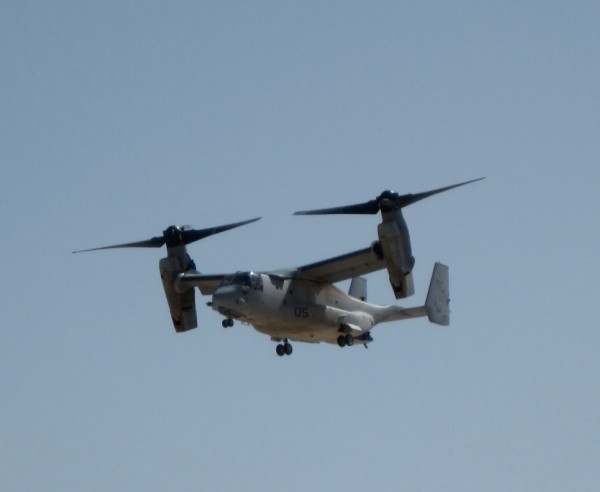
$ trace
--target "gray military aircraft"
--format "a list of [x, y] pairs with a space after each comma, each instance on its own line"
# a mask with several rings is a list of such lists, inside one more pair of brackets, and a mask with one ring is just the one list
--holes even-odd
[[[435, 263], [425, 305], [407, 308], [396, 305], [375, 305], [367, 302], [366, 279], [362, 276], [378, 270], [387, 269], [391, 286], [397, 300], [414, 295], [413, 272], [414, 262], [408, 229], [402, 213], [403, 208], [430, 196], [483, 179], [481, 178], [421, 193], [402, 195], [386, 190], [374, 200], [354, 205], [299, 212], [295, 215], [348, 214], [381, 214], [382, 221], [378, 226], [378, 239], [365, 249], [296, 268], [264, 272], [247, 271], [230, 274], [201, 274], [185, 248], [189, 243], [256, 221], [260, 218], [199, 230], [172, 225], [159, 236], [147, 240], [76, 251], [80, 252], [115, 248], [158, 247], [167, 246], [167, 256], [159, 261], [159, 269], [175, 332], [184, 332], [197, 327], [197, 314], [194, 288], [198, 288], [202, 295], [211, 295], [213, 301], [206, 303], [224, 317], [221, 325], [225, 328], [233, 326], [235, 320], [253, 326], [258, 332], [268, 335], [277, 343], [276, 352], [279, 356], [292, 355], [291, 341], [315, 343], [324, 342], [346, 347], [356, 343], [365, 345], [373, 341], [371, 330], [380, 323], [427, 316], [430, 322], [445, 326], [449, 324], [449, 285], [448, 267], [440, 263]], [[345, 293], [333, 284], [346, 280], [351, 280], [349, 292]]]

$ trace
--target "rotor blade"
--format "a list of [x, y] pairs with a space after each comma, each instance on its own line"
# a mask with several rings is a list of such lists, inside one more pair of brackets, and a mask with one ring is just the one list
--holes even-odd
[[216, 234], [235, 228], [257, 221], [261, 219], [261, 217], [256, 218], [240, 222], [199, 230], [183, 230], [181, 234], [183, 242], [186, 245], [196, 241], [210, 236]]
[[294, 213], [294, 215], [314, 215], [337, 214], [376, 214], [379, 210], [379, 204], [377, 200], [372, 200], [367, 202], [359, 204], [338, 207], [305, 211], [299, 211]]
[[163, 237], [153, 237], [153, 238], [146, 240], [135, 242], [126, 243], [113, 245], [94, 248], [75, 251], [72, 253], [77, 253], [93, 251], [100, 250], [120, 248], [157, 248], [163, 246], [167, 240]]
[[210, 236], [216, 234], [260, 220], [260, 217], [244, 221], [200, 230], [188, 229], [184, 229], [174, 226], [172, 226], [163, 231], [163, 236], [159, 236], [146, 240], [88, 249], [75, 251], [73, 253], [87, 252], [92, 251], [119, 248], [157, 248], [166, 244], [169, 248], [188, 244]]
[[399, 196], [396, 201], [396, 205], [400, 208], [403, 208], [407, 206], [429, 197], [449, 190], [455, 188], [469, 184], [478, 181], [485, 179], [483, 177], [472, 180], [429, 191], [414, 194], [410, 194]]

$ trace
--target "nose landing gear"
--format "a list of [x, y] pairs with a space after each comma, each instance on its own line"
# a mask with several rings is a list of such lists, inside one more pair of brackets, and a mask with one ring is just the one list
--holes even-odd
[[233, 326], [234, 324], [234, 323], [233, 319], [229, 318], [227, 318], [223, 320], [222, 323], [223, 328], [228, 328]]

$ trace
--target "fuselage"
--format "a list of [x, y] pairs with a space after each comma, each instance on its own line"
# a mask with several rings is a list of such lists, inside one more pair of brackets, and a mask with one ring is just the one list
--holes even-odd
[[275, 340], [291, 340], [316, 343], [321, 342], [336, 343], [341, 333], [350, 334], [361, 343], [368, 343], [371, 339], [369, 331], [377, 322], [408, 317], [400, 315], [402, 309], [396, 306], [379, 306], [370, 304], [350, 296], [331, 284], [314, 282], [251, 272], [237, 274], [225, 282], [213, 295], [212, 308], [227, 317], [252, 325], [257, 331], [269, 335]]

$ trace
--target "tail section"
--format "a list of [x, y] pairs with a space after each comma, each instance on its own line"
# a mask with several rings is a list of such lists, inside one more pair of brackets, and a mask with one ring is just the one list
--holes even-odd
[[425, 304], [425, 308], [429, 321], [436, 324], [444, 326], [448, 326], [450, 321], [449, 298], [449, 267], [440, 263], [436, 263], [433, 272]]
[[379, 311], [374, 314], [376, 323], [410, 319], [427, 316], [430, 322], [444, 326], [448, 326], [450, 321], [449, 298], [449, 270], [447, 266], [437, 262], [434, 267], [426, 300], [425, 305], [416, 307], [405, 308], [397, 305], [382, 306]]

